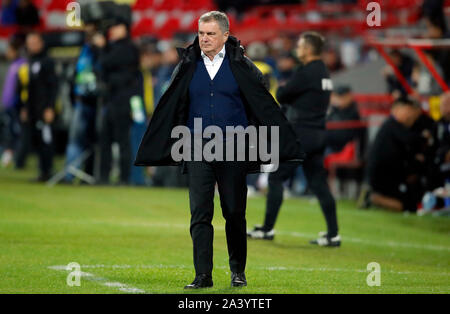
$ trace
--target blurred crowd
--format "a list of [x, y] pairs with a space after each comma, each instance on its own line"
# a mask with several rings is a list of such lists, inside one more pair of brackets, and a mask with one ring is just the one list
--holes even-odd
[[[48, 56], [43, 36], [32, 30], [25, 35], [12, 37], [8, 45], [6, 56], [10, 63], [4, 81], [1, 103], [0, 136], [1, 163], [5, 167], [12, 164], [18, 169], [26, 168], [29, 153], [35, 150], [39, 159], [39, 171], [35, 181], [68, 184], [79, 183], [177, 187], [186, 186], [186, 179], [176, 167], [159, 167], [145, 168], [133, 166], [134, 157], [147, 124], [169, 84], [172, 73], [179, 60], [176, 47], [186, 46], [194, 37], [179, 38], [169, 41], [148, 37], [133, 41], [130, 36], [130, 26], [127, 21], [117, 19], [105, 35], [95, 24], [84, 24], [84, 42], [74, 66], [73, 74], [68, 81], [70, 88], [70, 119], [64, 149], [64, 168], [56, 170], [53, 164], [56, 133], [55, 123], [62, 116], [56, 107], [61, 78], [55, 68], [55, 61]], [[450, 184], [450, 93], [444, 94], [441, 88], [419, 62], [401, 50], [391, 50], [390, 55], [395, 64], [414, 89], [413, 98], [399, 82], [390, 67], [383, 70], [389, 92], [394, 98], [390, 115], [379, 128], [375, 137], [370, 139], [367, 121], [360, 115], [360, 107], [353, 96], [352, 85], [335, 86], [327, 118], [328, 125], [327, 146], [324, 163], [330, 174], [330, 185], [336, 179], [358, 183], [354, 195], [360, 194], [360, 205], [366, 208], [370, 203], [400, 211], [417, 211], [449, 206], [446, 196], [434, 198], [432, 192]], [[286, 83], [297, 66], [301, 66], [294, 52], [297, 36], [286, 33], [269, 42], [253, 42], [246, 46], [246, 54], [262, 72], [274, 98], [278, 86]], [[424, 7], [425, 37], [435, 39], [448, 38], [447, 25], [438, 10]], [[450, 79], [449, 50], [431, 50], [426, 56], [449, 85]], [[25, 14], [27, 23], [33, 20], [34, 10], [30, 1], [20, 0], [14, 10], [2, 15], [2, 22], [20, 23]], [[288, 193], [296, 195], [309, 194], [308, 186], [301, 167], [286, 184]], [[322, 57], [330, 72], [342, 71], [346, 67], [336, 47], [329, 46]], [[433, 95], [440, 97], [440, 118], [436, 122], [421, 109], [422, 96]], [[263, 193], [267, 186], [267, 174], [248, 176], [249, 195]], [[336, 187], [333, 192], [340, 193], [342, 188]]]

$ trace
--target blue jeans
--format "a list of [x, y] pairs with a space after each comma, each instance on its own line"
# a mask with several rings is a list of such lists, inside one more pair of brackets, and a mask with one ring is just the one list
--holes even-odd
[[[95, 141], [96, 125], [96, 107], [91, 105], [86, 105], [80, 102], [77, 102], [74, 109], [74, 113], [69, 130], [69, 134], [68, 145], [66, 149], [66, 166], [75, 161], [86, 149], [92, 149]], [[65, 181], [72, 181], [74, 177], [72, 174], [67, 173], [65, 177]], [[73, 166], [79, 169], [81, 165], [78, 163]], [[92, 154], [90, 158], [93, 160]], [[86, 172], [92, 172], [91, 170]]]

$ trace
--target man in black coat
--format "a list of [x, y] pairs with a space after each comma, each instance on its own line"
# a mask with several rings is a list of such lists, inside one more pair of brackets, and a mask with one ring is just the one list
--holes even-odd
[[[178, 126], [187, 126], [192, 131], [193, 118], [201, 118], [204, 125], [221, 127], [230, 126], [259, 126], [279, 127], [279, 160], [301, 159], [303, 154], [294, 132], [264, 84], [262, 74], [244, 54], [236, 38], [229, 36], [229, 24], [227, 16], [222, 12], [213, 11], [204, 14], [199, 20], [199, 33], [193, 44], [186, 49], [180, 49], [181, 60], [174, 71], [170, 85], [160, 100], [141, 143], [134, 165], [182, 165], [189, 175], [189, 191], [191, 214], [191, 225], [190, 230], [193, 243], [194, 263], [196, 274], [195, 280], [185, 289], [194, 289], [212, 286], [213, 227], [211, 223], [214, 209], [214, 187], [217, 181], [223, 215], [226, 220], [226, 230], [232, 286], [243, 286], [247, 284], [245, 272], [247, 248], [246, 241], [246, 222], [245, 217], [247, 188], [246, 183], [246, 174], [251, 171], [258, 171], [262, 158], [254, 162], [244, 161], [222, 161], [218, 160], [208, 161], [204, 158], [199, 161], [176, 161], [171, 154], [172, 147], [177, 140], [172, 137], [172, 130]], [[268, 140], [268, 145], [278, 145]]]
[[95, 45], [100, 48], [100, 51], [98, 63], [101, 71], [101, 76], [106, 86], [105, 105], [102, 112], [102, 125], [100, 133], [100, 155], [101, 159], [100, 168], [100, 184], [108, 184], [110, 173], [112, 160], [111, 155], [111, 146], [113, 142], [119, 143], [120, 157], [120, 184], [128, 184], [132, 162], [131, 157], [130, 130], [132, 122], [131, 106], [130, 101], [133, 96], [140, 95], [140, 91], [139, 53], [137, 48], [133, 43], [129, 35], [129, 27], [125, 21], [118, 18], [114, 25], [109, 28], [109, 42], [100, 34], [95, 35], [93, 39]]
[[44, 42], [40, 34], [34, 32], [27, 35], [26, 40], [26, 45], [28, 56], [27, 64], [23, 65], [23, 70], [19, 70], [19, 80], [18, 89], [21, 106], [20, 118], [22, 123], [21, 137], [17, 154], [16, 161], [18, 165], [23, 165], [29, 148], [31, 142], [39, 154], [39, 168], [40, 172], [36, 181], [47, 181], [51, 175], [53, 163], [53, 138], [52, 125], [55, 115], [54, 108], [57, 90], [57, 78], [55, 72], [53, 60], [46, 55]]
[[[326, 67], [321, 58], [324, 42], [320, 34], [313, 32], [306, 32], [300, 36], [297, 45], [297, 54], [303, 66], [297, 69], [289, 81], [278, 89], [277, 94], [278, 101], [287, 106], [287, 117], [292, 124], [307, 155], [303, 167], [309, 186], [318, 199], [327, 224], [327, 232], [321, 232], [318, 239], [311, 241], [311, 244], [317, 244], [321, 246], [340, 246], [341, 241], [338, 232], [335, 201], [328, 186], [326, 173], [323, 164], [323, 157], [326, 136], [325, 125], [325, 118], [330, 99], [332, 84]], [[293, 163], [285, 163], [280, 165], [279, 169], [269, 175], [269, 189], [267, 199], [264, 226], [255, 226], [254, 230], [249, 232], [248, 236], [252, 238], [271, 240], [274, 238], [274, 227], [283, 199], [283, 182], [291, 176], [298, 166]]]

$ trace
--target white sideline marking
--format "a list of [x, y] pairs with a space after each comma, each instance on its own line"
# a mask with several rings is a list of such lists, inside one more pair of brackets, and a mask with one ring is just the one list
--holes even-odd
[[[340, 272], [350, 272], [367, 273], [367, 269], [356, 269], [334, 268], [319, 267], [315, 268], [307, 267], [290, 267], [278, 266], [270, 267], [256, 266], [249, 269], [268, 271], [301, 271], [312, 272], [317, 271]], [[129, 265], [125, 264], [119, 265], [115, 265], [96, 264], [92, 265], [82, 265], [79, 267], [86, 269], [106, 268], [119, 269], [191, 269], [193, 266], [181, 265], [165, 265], [161, 264], [147, 265]], [[450, 273], [442, 272], [420, 272], [402, 271], [384, 270], [383, 273], [388, 273], [401, 275], [414, 274], [414, 275], [421, 274], [430, 274], [442, 276], [450, 276]], [[55, 266], [50, 266], [49, 269], [60, 270], [66, 270], [66, 265], [57, 265]], [[214, 266], [214, 268], [227, 270], [230, 266]], [[107, 286], [115, 287], [116, 285], [124, 285], [119, 283], [107, 283]], [[90, 276], [93, 274], [88, 273], [84, 273]]]
[[[356, 238], [352, 237], [342, 236], [342, 240], [345, 241], [383, 247], [387, 246], [397, 248], [410, 248], [422, 250], [423, 249], [437, 251], [450, 251], [450, 247], [443, 246], [430, 244], [426, 244], [408, 243], [392, 241], [385, 242], [379, 241], [373, 241]], [[155, 223], [126, 223], [105, 222], [97, 221], [91, 223], [119, 225], [124, 227], [131, 226], [153, 227], [172, 228], [177, 228], [189, 230], [189, 225], [183, 224]], [[285, 235], [302, 238], [313, 239], [317, 237], [317, 234], [301, 233], [297, 232], [281, 231], [275, 230], [275, 234]], [[226, 229], [221, 226], [215, 226], [214, 229], [223, 231]]]
[[[141, 289], [129, 286], [123, 283], [117, 282], [112, 282], [105, 278], [94, 275], [96, 274], [85, 272], [80, 272], [81, 277], [82, 277], [88, 280], [96, 282], [101, 285], [107, 287], [116, 288], [120, 291], [128, 293], [145, 293], [145, 291]], [[47, 268], [59, 271], [67, 271], [66, 265], [56, 265], [54, 266], [50, 266]], [[84, 265], [83, 268], [93, 268], [91, 267], [84, 267], [88, 265]]]

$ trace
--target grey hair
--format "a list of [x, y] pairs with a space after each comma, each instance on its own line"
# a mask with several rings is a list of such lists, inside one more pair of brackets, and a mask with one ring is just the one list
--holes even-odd
[[211, 11], [206, 13], [205, 13], [199, 18], [198, 23], [199, 25], [201, 22], [205, 22], [216, 21], [218, 24], [223, 33], [229, 31], [229, 20], [226, 14], [222, 12], [218, 11]]

